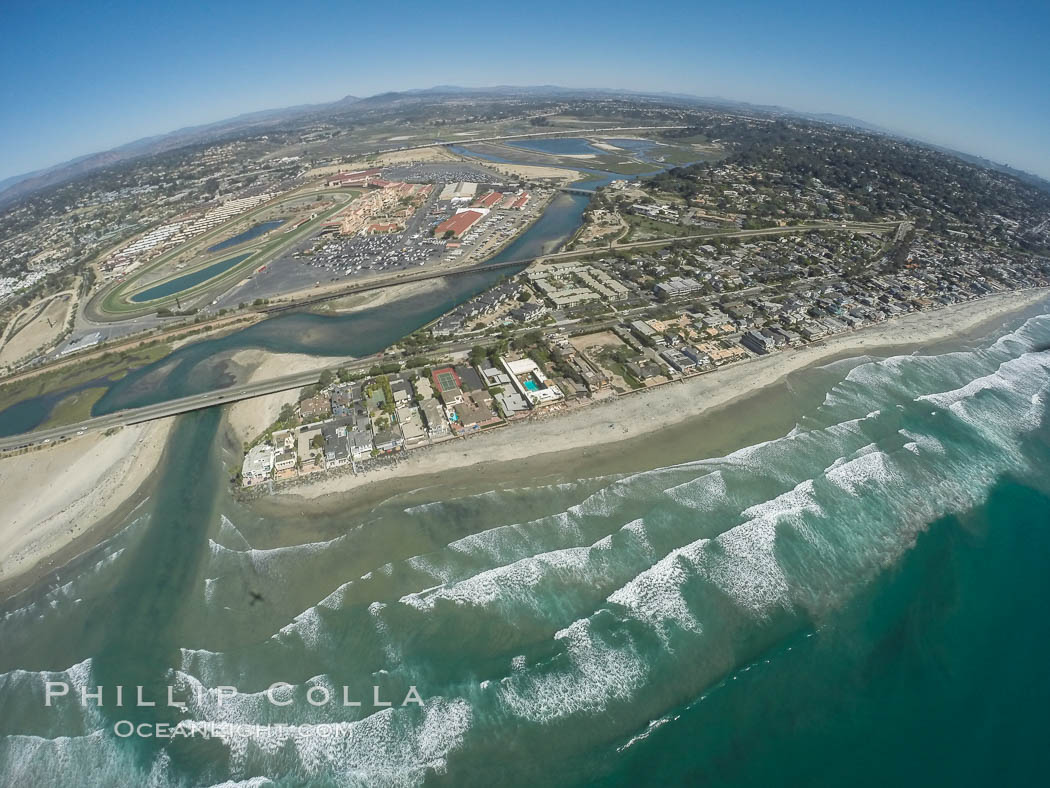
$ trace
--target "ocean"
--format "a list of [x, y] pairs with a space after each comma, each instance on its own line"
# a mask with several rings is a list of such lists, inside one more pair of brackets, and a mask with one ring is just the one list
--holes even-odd
[[[180, 417], [149, 495], [100, 543], [51, 577], [0, 605], [0, 785], [668, 785], [1041, 785], [1050, 763], [1045, 745], [1050, 584], [1050, 351], [1050, 314], [1020, 318], [988, 335], [916, 352], [842, 359], [792, 374], [785, 383], [631, 449], [554, 458], [533, 474], [479, 471], [381, 495], [349, 494], [333, 501], [239, 503], [229, 494], [225, 471], [240, 455], [223, 434], [218, 409]], [[225, 731], [211, 739], [120, 735], [129, 724], [150, 731], [184, 721], [274, 726]], [[116, 705], [115, 686], [139, 687], [156, 706]], [[104, 704], [79, 702], [79, 691], [100, 685]], [[45, 706], [45, 682], [70, 689]], [[186, 708], [165, 705], [168, 686]]]

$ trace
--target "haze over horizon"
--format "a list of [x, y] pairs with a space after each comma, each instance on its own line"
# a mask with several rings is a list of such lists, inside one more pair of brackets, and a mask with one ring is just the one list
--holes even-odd
[[302, 2], [290, 16], [286, 6], [269, 1], [220, 7], [197, 2], [151, 9], [121, 0], [101, 6], [20, 5], [7, 13], [0, 62], [9, 78], [1, 96], [4, 120], [0, 126], [0, 181], [143, 138], [261, 110], [432, 86], [549, 85], [683, 93], [782, 106], [796, 111], [847, 115], [926, 141], [984, 157], [1050, 178], [1050, 151], [1045, 142], [1050, 103], [1043, 75], [1050, 69], [1050, 54], [1039, 39], [1050, 23], [1050, 7], [1015, 1], [992, 8], [934, 1], [920, 8], [895, 0], [867, 9], [819, 1], [802, 17], [794, 10], [755, 0], [730, 8], [712, 4], [658, 3], [644, 9], [618, 2], [603, 4], [601, 14], [582, 4], [543, 2], [526, 7], [472, 7], [459, 14], [432, 4], [404, 3], [398, 8], [348, 8], [333, 2]]

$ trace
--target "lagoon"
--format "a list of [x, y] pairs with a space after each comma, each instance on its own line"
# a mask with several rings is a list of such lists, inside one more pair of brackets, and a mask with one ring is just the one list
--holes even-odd
[[136, 303], [140, 303], [173, 295], [189, 289], [231, 269], [249, 257], [253, 252], [248, 252], [213, 264], [184, 275], [177, 277], [135, 294], [129, 300]]
[[278, 219], [259, 223], [236, 235], [208, 248], [207, 252], [216, 252], [229, 248], [258, 237], [284, 224], [285, 219]]

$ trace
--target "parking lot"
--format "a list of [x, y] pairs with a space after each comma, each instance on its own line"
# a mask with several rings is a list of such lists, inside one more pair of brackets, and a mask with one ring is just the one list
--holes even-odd
[[382, 274], [414, 269], [443, 262], [459, 264], [481, 262], [517, 236], [525, 226], [542, 213], [551, 194], [546, 190], [531, 190], [532, 200], [520, 210], [493, 209], [453, 243], [432, 236], [432, 229], [467, 204], [438, 200], [444, 184], [461, 182], [478, 183], [478, 195], [491, 190], [511, 190], [500, 176], [471, 165], [421, 164], [384, 169], [383, 175], [386, 180], [434, 183], [430, 195], [407, 221], [403, 230], [388, 234], [360, 235], [342, 235], [337, 229], [329, 228], [301, 241], [261, 270], [257, 270], [208, 306], [213, 310], [263, 298], [271, 298], [284, 292], [351, 280], [356, 276]]

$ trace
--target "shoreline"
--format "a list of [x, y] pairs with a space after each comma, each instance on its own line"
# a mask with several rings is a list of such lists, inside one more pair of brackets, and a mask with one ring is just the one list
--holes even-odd
[[[1050, 291], [1039, 289], [1006, 293], [922, 313], [915, 313], [799, 348], [728, 365], [712, 373], [530, 419], [474, 436], [408, 452], [393, 465], [358, 476], [343, 474], [317, 479], [247, 504], [271, 512], [356, 509], [398, 496], [454, 494], [482, 483], [487, 488], [513, 480], [527, 483], [578, 473], [581, 461], [587, 462], [588, 474], [633, 472], [723, 452], [782, 434], [790, 425], [776, 409], [753, 406], [763, 397], [783, 396], [778, 387], [790, 374], [845, 358], [876, 354], [886, 356], [982, 337], [991, 325], [1011, 319], [1050, 297]], [[8, 498], [0, 525], [0, 597], [8, 598], [55, 572], [114, 532], [153, 488], [174, 418], [124, 428], [113, 436], [87, 435], [42, 451], [0, 459], [0, 483], [15, 493]], [[238, 366], [251, 367], [250, 379], [261, 379], [277, 370], [320, 368], [338, 358], [241, 350], [231, 360]], [[289, 392], [234, 403], [225, 418], [231, 434], [242, 439], [258, 424], [267, 426]], [[737, 408], [742, 418], [711, 418]]]
[[406, 452], [395, 464], [358, 475], [341, 474], [314, 479], [254, 502], [277, 508], [313, 502], [334, 503], [348, 493], [374, 500], [397, 488], [420, 489], [482, 463], [513, 472], [526, 463], [540, 470], [567, 453], [584, 455], [641, 439], [653, 439], [657, 433], [679, 429], [683, 423], [743, 401], [782, 382], [790, 374], [834, 360], [905, 348], [911, 353], [929, 345], [959, 339], [996, 321], [1004, 320], [1050, 297], [1050, 291], [1039, 289], [1005, 293], [920, 313], [911, 314], [794, 349], [727, 365], [712, 372], [646, 390], [524, 420], [477, 435]]
[[5, 491], [5, 507], [0, 523], [0, 598], [5, 598], [59, 568], [106, 536], [114, 515], [135, 503], [141, 493], [153, 480], [154, 472], [161, 462], [174, 421], [173, 417], [127, 427], [110, 436], [91, 434], [39, 451], [0, 460], [0, 483]]

